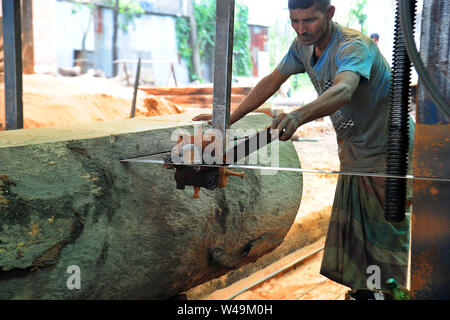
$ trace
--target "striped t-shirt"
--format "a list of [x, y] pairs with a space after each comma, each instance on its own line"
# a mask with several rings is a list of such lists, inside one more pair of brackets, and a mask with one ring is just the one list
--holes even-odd
[[330, 116], [337, 135], [341, 170], [373, 172], [383, 172], [385, 168], [386, 155], [388, 138], [388, 114], [391, 76], [390, 67], [376, 45], [370, 38], [355, 30], [332, 23], [332, 37], [325, 51], [318, 61], [314, 61], [313, 46], [303, 46], [297, 37], [292, 44], [289, 51], [277, 67], [278, 71], [284, 75], [290, 75], [307, 72], [319, 96], [332, 86], [336, 75], [344, 71], [353, 71], [361, 76], [360, 83], [353, 95], [351, 102], [340, 108], [337, 112]]

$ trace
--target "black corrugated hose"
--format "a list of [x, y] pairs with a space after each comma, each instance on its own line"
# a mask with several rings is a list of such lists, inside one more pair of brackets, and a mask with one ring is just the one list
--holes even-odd
[[[397, 0], [394, 44], [393, 61], [393, 67], [391, 79], [391, 92], [390, 96], [391, 102], [389, 114], [389, 136], [386, 166], [386, 172], [389, 174], [403, 176], [407, 175], [408, 163], [409, 131], [409, 108], [410, 90], [411, 60], [409, 59], [401, 26], [399, 4]], [[406, 208], [406, 179], [387, 178], [385, 184], [385, 219], [390, 222], [399, 222], [404, 220]], [[413, 25], [415, 21], [416, 9], [417, 4], [416, 0], [412, 0], [411, 20]]]

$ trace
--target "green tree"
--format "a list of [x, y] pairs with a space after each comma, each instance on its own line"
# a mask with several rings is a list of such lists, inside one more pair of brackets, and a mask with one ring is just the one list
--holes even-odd
[[[139, 17], [145, 13], [137, 0], [102, 0], [101, 4], [114, 10], [113, 23], [113, 47], [112, 49], [113, 61], [118, 60], [118, 48], [117, 41], [119, 28], [126, 33], [130, 25], [134, 27], [134, 19]], [[77, 2], [72, 5], [72, 14], [79, 14], [83, 7], [87, 7], [90, 11], [88, 23], [86, 27], [79, 23], [83, 33], [82, 42], [81, 59], [85, 59], [85, 47], [86, 39], [90, 29], [94, 15], [95, 10], [97, 10], [97, 5], [96, 5], [90, 1], [84, 3]], [[117, 75], [117, 64], [113, 64], [113, 76]], [[118, 18], [120, 14], [121, 19]]]
[[[197, 44], [201, 62], [211, 65], [214, 57], [215, 40], [216, 4], [216, 0], [198, 0], [193, 2], [194, 15], [197, 27]], [[246, 76], [250, 75], [251, 63], [249, 48], [248, 10], [247, 6], [236, 3], [236, 9], [233, 53], [234, 51], [233, 68], [233, 74], [236, 76]], [[179, 17], [176, 22], [176, 31], [177, 35], [178, 51], [180, 55], [187, 63], [191, 80], [202, 80], [200, 75], [194, 73], [192, 59], [192, 52], [191, 27], [188, 19], [184, 17]]]
[[237, 4], [236, 7], [235, 21], [234, 38], [234, 44], [233, 51], [234, 53], [233, 74], [237, 76], [250, 76], [252, 67], [251, 57], [249, 49], [250, 34], [248, 26], [248, 7], [244, 5]]
[[[113, 17], [113, 30], [112, 49], [113, 71], [113, 76], [116, 76], [118, 73], [118, 64], [113, 62], [118, 60], [118, 44], [117, 44], [119, 28], [126, 33], [130, 25], [134, 26], [134, 18], [137, 18], [146, 12], [142, 8], [137, 0], [103, 0], [104, 5], [113, 8], [114, 12]], [[120, 15], [122, 19], [118, 19]]]
[[82, 73], [86, 72], [87, 61], [85, 61], [86, 57], [86, 40], [93, 20], [94, 14], [96, 7], [93, 3], [81, 3], [77, 2], [72, 5], [72, 14], [79, 16], [80, 12], [86, 7], [89, 11], [89, 16], [87, 25], [83, 25], [80, 18], [78, 18], [79, 25], [81, 29], [82, 33], [81, 48], [81, 54], [79, 59], [81, 59]]
[[367, 0], [357, 0], [354, 2], [352, 2], [352, 8], [350, 9], [349, 16], [349, 20], [347, 26], [354, 25], [352, 24], [358, 23], [360, 27], [361, 32], [362, 32], [367, 35], [367, 25], [366, 27], [367, 14], [365, 13], [365, 9], [367, 4]]
[[145, 12], [140, 5], [138, 0], [103, 0], [103, 4], [108, 7], [115, 9], [116, 7], [116, 1], [118, 6], [118, 12], [121, 18], [118, 22], [118, 28], [127, 33], [130, 26], [135, 27], [134, 23], [134, 19], [142, 16]]

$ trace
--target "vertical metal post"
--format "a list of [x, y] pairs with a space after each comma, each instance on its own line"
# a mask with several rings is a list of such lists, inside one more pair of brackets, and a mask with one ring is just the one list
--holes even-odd
[[4, 56], [5, 99], [5, 130], [19, 129], [23, 129], [23, 113], [22, 90], [22, 55], [21, 32], [21, 24], [20, 1], [10, 0], [2, 0], [3, 22]]
[[226, 145], [226, 131], [230, 125], [230, 110], [231, 90], [232, 70], [233, 48], [234, 24], [235, 0], [219, 0], [216, 5], [216, 32], [215, 45], [214, 68], [213, 110], [212, 126], [221, 132], [224, 140], [223, 147], [225, 151]]
[[139, 56], [137, 68], [135, 81], [134, 88], [132, 104], [132, 108], [130, 116], [130, 118], [134, 118], [135, 116], [136, 103], [137, 99], [137, 94], [139, 85], [141, 68], [141, 59]]

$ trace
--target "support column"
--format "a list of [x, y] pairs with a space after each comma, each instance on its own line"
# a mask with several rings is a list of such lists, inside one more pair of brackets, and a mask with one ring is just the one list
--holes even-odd
[[4, 57], [5, 96], [5, 130], [19, 129], [23, 129], [23, 113], [22, 90], [22, 55], [21, 32], [21, 24], [20, 1], [6, 0], [2, 0], [3, 20]]
[[[223, 0], [217, 1], [216, 12], [216, 36], [215, 41], [214, 72], [213, 109], [213, 117], [212, 122], [213, 128], [219, 130], [222, 134], [222, 136], [225, 140], [226, 132], [230, 125], [230, 110], [231, 90], [232, 70], [233, 48], [234, 24], [235, 0]], [[223, 143], [224, 151], [227, 143]]]

